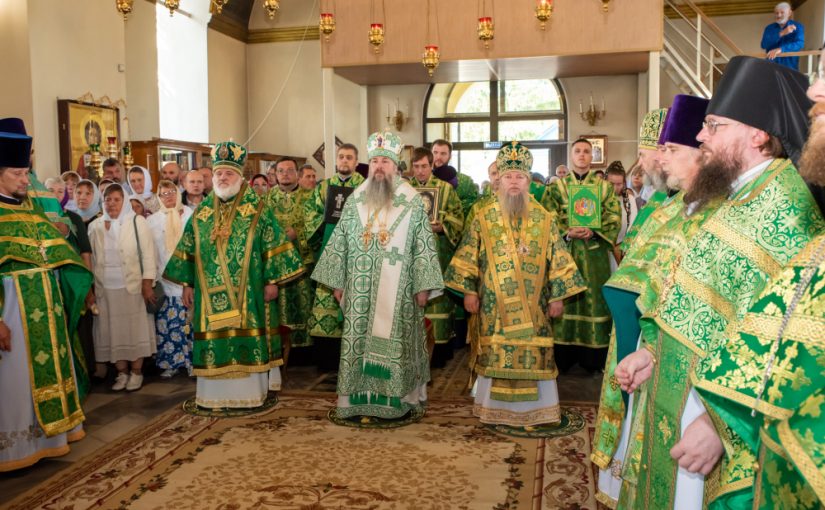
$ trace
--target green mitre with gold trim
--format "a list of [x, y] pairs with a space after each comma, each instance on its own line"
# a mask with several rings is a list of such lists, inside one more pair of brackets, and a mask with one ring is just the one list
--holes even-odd
[[387, 157], [391, 159], [398, 165], [400, 164], [400, 156], [403, 146], [401, 139], [396, 135], [390, 132], [377, 132], [370, 135], [367, 142], [368, 158], [371, 159], [374, 157]]
[[641, 125], [639, 137], [639, 149], [658, 150], [658, 142], [668, 111], [667, 107], [650, 111], [644, 117]]
[[496, 159], [496, 166], [500, 175], [513, 171], [517, 171], [529, 177], [532, 171], [533, 159], [532, 155], [528, 148], [517, 141], [511, 141], [502, 147], [499, 152]]
[[245, 164], [245, 160], [247, 156], [247, 149], [231, 140], [224, 142], [220, 142], [214, 145], [211, 152], [212, 163], [213, 171], [222, 168], [229, 168], [243, 175], [243, 169]]

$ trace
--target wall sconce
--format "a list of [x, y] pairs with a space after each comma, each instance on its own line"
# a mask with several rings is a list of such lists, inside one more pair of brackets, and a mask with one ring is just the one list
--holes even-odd
[[397, 97], [396, 102], [395, 114], [390, 115], [390, 104], [387, 105], [387, 122], [389, 126], [394, 126], [397, 131], [401, 131], [403, 129], [404, 123], [407, 120], [404, 115], [402, 111], [400, 111], [400, 101]]
[[579, 105], [581, 119], [587, 122], [590, 126], [594, 126], [598, 121], [603, 119], [606, 115], [606, 111], [604, 97], [602, 99], [601, 109], [597, 110], [592, 93], [590, 95], [590, 103], [588, 109], [585, 111], [582, 104], [581, 99]]

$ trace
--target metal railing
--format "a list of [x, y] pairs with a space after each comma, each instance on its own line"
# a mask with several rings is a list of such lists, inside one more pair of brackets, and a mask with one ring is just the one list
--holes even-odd
[[[664, 31], [664, 49], [662, 53], [662, 60], [666, 66], [666, 73], [682, 88], [697, 96], [710, 97], [714, 88], [715, 81], [722, 73], [726, 64], [734, 56], [746, 54], [691, 0], [683, 0], [677, 4], [675, 0], [664, 0], [666, 12]], [[802, 58], [800, 71], [812, 76], [819, 67], [820, 50], [783, 53], [782, 57], [797, 56]], [[760, 58], [767, 57], [764, 53], [750, 55]]]

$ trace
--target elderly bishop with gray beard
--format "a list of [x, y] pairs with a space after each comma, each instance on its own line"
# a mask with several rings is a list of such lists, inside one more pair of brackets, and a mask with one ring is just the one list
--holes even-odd
[[312, 276], [314, 280], [331, 288], [343, 311], [344, 321], [337, 389], [338, 403], [333, 419], [359, 423], [380, 420], [404, 420], [421, 418], [427, 400], [426, 385], [430, 378], [428, 354], [425, 346], [424, 308], [429, 300], [441, 294], [443, 286], [435, 239], [421, 197], [416, 190], [398, 176], [397, 170], [403, 145], [398, 136], [388, 133], [373, 133], [368, 140], [369, 178], [353, 192], [345, 205], [340, 219], [322, 253]]

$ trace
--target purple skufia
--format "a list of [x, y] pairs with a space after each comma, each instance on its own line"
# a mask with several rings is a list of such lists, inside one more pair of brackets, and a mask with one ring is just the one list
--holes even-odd
[[696, 138], [701, 130], [709, 100], [699, 97], [680, 94], [675, 96], [672, 106], [669, 110], [657, 144], [673, 143], [698, 148], [701, 144]]

